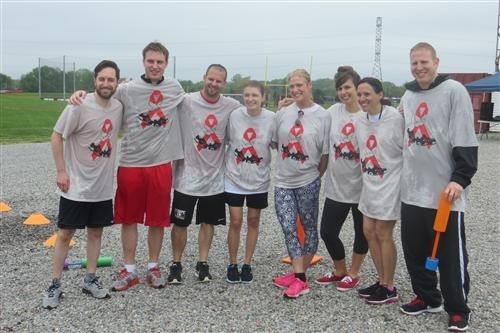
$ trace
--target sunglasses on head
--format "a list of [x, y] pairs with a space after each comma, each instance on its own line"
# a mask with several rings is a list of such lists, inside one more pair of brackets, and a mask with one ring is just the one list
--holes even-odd
[[296, 120], [295, 123], [296, 126], [300, 126], [301, 124], [301, 119], [302, 119], [304, 115], [304, 111], [299, 109], [298, 111], [298, 115]]

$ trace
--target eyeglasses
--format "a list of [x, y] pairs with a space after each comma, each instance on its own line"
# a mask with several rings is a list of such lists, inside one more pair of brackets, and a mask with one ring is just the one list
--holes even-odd
[[300, 126], [301, 124], [301, 119], [302, 119], [304, 115], [304, 111], [299, 109], [298, 111], [298, 115], [296, 121], [295, 119], [295, 124], [296, 126]]

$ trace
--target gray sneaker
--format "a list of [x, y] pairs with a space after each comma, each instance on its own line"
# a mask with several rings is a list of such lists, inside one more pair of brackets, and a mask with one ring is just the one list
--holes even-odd
[[122, 268], [119, 273], [115, 280], [114, 285], [112, 289], [112, 291], [123, 291], [139, 283], [139, 279], [138, 276], [137, 271], [133, 272], [129, 272], [124, 268]]
[[59, 304], [59, 301], [63, 294], [61, 285], [60, 284], [56, 284], [52, 282], [48, 289], [45, 291], [42, 304], [43, 308], [48, 309], [52, 309], [56, 308]]
[[103, 287], [101, 283], [98, 278], [99, 277], [94, 277], [91, 281], [87, 282], [83, 278], [82, 288], [82, 292], [86, 294], [88, 294], [94, 297], [94, 298], [101, 299], [110, 298], [109, 291], [107, 288]]
[[163, 276], [162, 275], [160, 270], [158, 266], [155, 267], [150, 269], [148, 269], [146, 276], [146, 281], [152, 288], [159, 289], [163, 288], [165, 286], [166, 282]]

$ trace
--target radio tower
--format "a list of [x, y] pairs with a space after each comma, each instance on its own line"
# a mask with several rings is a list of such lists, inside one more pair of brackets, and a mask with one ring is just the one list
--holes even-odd
[[500, 38], [500, 0], [499, 3], [498, 13], [497, 30], [497, 38], [496, 49], [495, 68], [495, 72], [499, 72], [500, 70], [499, 68], [500, 64], [500, 48], [499, 44]]
[[382, 17], [377, 17], [376, 20], [376, 30], [375, 49], [375, 53], [374, 64], [372, 72], [372, 76], [382, 81], [382, 74], [380, 57], [381, 55], [381, 48], [382, 26]]

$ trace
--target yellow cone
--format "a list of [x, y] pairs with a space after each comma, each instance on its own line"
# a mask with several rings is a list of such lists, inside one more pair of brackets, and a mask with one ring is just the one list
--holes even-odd
[[[57, 238], [57, 233], [55, 233], [47, 239], [44, 243], [44, 246], [47, 247], [55, 247], [56, 242]], [[69, 246], [72, 247], [76, 244], [76, 243], [77, 242], [72, 239], [70, 242]]]
[[23, 223], [23, 224], [28, 225], [43, 225], [50, 224], [50, 220], [49, 220], [41, 214], [39, 213], [33, 213], [35, 214], [31, 214]]
[[11, 207], [6, 204], [7, 203], [1, 202], [0, 203], [0, 212], [7, 212], [11, 210]]

